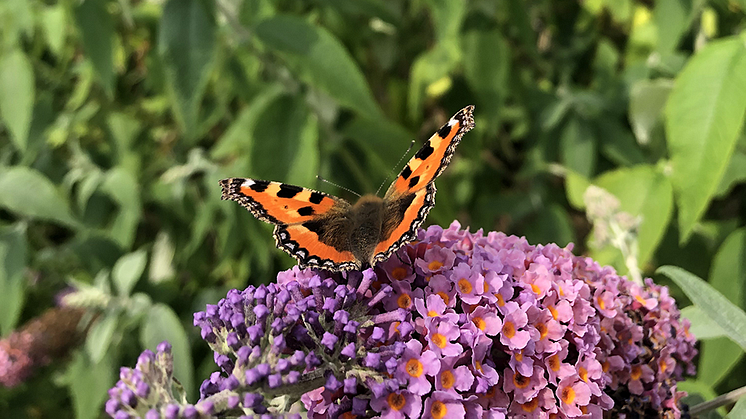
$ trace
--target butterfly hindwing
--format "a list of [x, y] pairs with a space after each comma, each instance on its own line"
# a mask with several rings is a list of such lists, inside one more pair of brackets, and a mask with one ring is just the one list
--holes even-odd
[[219, 181], [222, 187], [222, 199], [232, 200], [236, 201], [249, 210], [256, 218], [276, 225], [274, 232], [277, 247], [282, 249], [298, 260], [301, 267], [309, 266], [335, 270], [344, 270], [359, 267], [359, 263], [351, 252], [347, 248], [349, 244], [339, 239], [347, 236], [344, 214], [349, 211], [350, 205], [347, 201], [327, 194], [296, 186], [275, 182], [242, 178], [231, 178]]

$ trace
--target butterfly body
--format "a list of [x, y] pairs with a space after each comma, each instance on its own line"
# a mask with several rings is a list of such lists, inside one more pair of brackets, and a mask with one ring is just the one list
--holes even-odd
[[274, 235], [277, 246], [297, 259], [301, 267], [311, 267], [337, 271], [363, 268], [385, 260], [397, 249], [416, 238], [416, 232], [433, 206], [436, 189], [433, 181], [447, 166], [463, 134], [473, 127], [472, 105], [461, 110], [430, 138], [407, 164], [382, 198], [374, 195], [364, 195], [353, 205], [345, 200], [318, 191], [276, 182], [242, 178], [221, 179], [222, 198], [237, 201], [259, 219], [275, 225]]

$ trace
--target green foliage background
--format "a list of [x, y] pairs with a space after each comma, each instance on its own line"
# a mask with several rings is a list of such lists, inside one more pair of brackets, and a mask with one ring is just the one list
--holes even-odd
[[[292, 266], [294, 260], [274, 248], [271, 229], [234, 203], [220, 202], [219, 178], [247, 176], [299, 184], [354, 199], [350, 194], [315, 179], [316, 174], [362, 193], [376, 191], [413, 138], [420, 143], [462, 106], [475, 104], [476, 128], [464, 138], [450, 167], [438, 181], [437, 204], [427, 222], [445, 225], [458, 218], [462, 225], [526, 236], [533, 243], [576, 243], [576, 251], [627, 272], [617, 251], [593, 246], [581, 196], [589, 183], [601, 186], [619, 198], [623, 210], [640, 217], [639, 262], [648, 277], [662, 264], [678, 265], [706, 279], [740, 308], [746, 307], [746, 234], [745, 223], [746, 137], [742, 128], [746, 106], [746, 0], [545, 0], [388, 0], [150, 0], [5, 0], [0, 3], [0, 261], [0, 331], [4, 335], [53, 304], [54, 296], [73, 281], [91, 294], [91, 304], [103, 311], [82, 348], [15, 389], [0, 389], [0, 417], [96, 418], [121, 365], [133, 365], [139, 351], [168, 338], [174, 345], [177, 376], [192, 394], [214, 368], [210, 353], [191, 324], [191, 314], [225, 295], [226, 290], [272, 280], [278, 270]], [[681, 386], [706, 398], [746, 384], [742, 348], [722, 336], [703, 341], [697, 378]]]

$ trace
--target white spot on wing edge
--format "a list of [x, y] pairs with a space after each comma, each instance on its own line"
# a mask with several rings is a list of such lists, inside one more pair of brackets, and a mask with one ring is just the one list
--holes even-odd
[[249, 188], [250, 187], [256, 183], [251, 179], [247, 179], [243, 182], [242, 186], [245, 187]]

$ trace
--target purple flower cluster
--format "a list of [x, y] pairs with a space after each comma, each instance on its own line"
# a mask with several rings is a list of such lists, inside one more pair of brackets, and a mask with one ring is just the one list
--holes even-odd
[[[279, 274], [275, 284], [230, 291], [224, 300], [194, 315], [194, 322], [214, 352], [219, 370], [201, 384], [202, 401], [195, 406], [174, 404], [167, 392], [153, 390], [168, 387], [139, 364], [136, 370], [123, 369], [122, 379], [113, 390], [106, 410], [114, 417], [123, 410], [130, 414], [157, 405], [164, 417], [197, 417], [209, 411], [261, 417], [297, 417], [297, 400], [302, 402], [311, 418], [358, 418], [362, 417], [459, 419], [464, 418], [523, 418], [682, 417], [676, 383], [686, 374], [693, 374], [694, 341], [666, 289], [648, 281], [643, 288], [588, 259], [572, 255], [570, 247], [530, 246], [524, 239], [499, 233], [469, 233], [455, 222], [447, 229], [433, 227], [419, 232], [418, 241], [403, 248], [385, 262], [365, 271], [338, 274], [294, 268]], [[153, 354], [145, 352], [143, 366], [152, 365]]]
[[257, 414], [275, 414], [283, 411], [283, 407], [271, 404], [272, 399], [278, 396], [288, 397], [282, 404], [288, 405], [303, 398], [305, 403], [320, 413], [335, 416], [346, 410], [364, 416], [368, 406], [367, 398], [356, 397], [364, 388], [375, 388], [382, 395], [387, 384], [392, 388], [398, 384], [387, 378], [395, 371], [397, 360], [406, 350], [405, 344], [392, 337], [394, 326], [405, 319], [408, 310], [398, 309], [384, 312], [375, 308], [393, 292], [390, 285], [371, 290], [375, 276], [372, 270], [348, 273], [342, 284], [311, 271], [301, 272], [296, 268], [278, 276], [278, 284], [248, 288], [240, 292], [234, 289], [216, 305], [209, 305], [206, 310], [195, 314], [194, 322], [215, 353], [215, 361], [221, 370], [202, 383], [201, 392], [204, 398], [225, 391], [236, 391], [235, 407], [249, 409]]
[[147, 350], [140, 355], [135, 369], [125, 368], [120, 368], [120, 379], [115, 386], [109, 390], [109, 399], [106, 403], [105, 410], [112, 417], [116, 419], [142, 418], [151, 419], [157, 419], [161, 418], [174, 419], [182, 418], [189, 419], [210, 418], [215, 411], [213, 402], [208, 400], [202, 401], [195, 405], [179, 403], [180, 397], [173, 390], [173, 361], [170, 344], [163, 342], [157, 346], [157, 353]]

